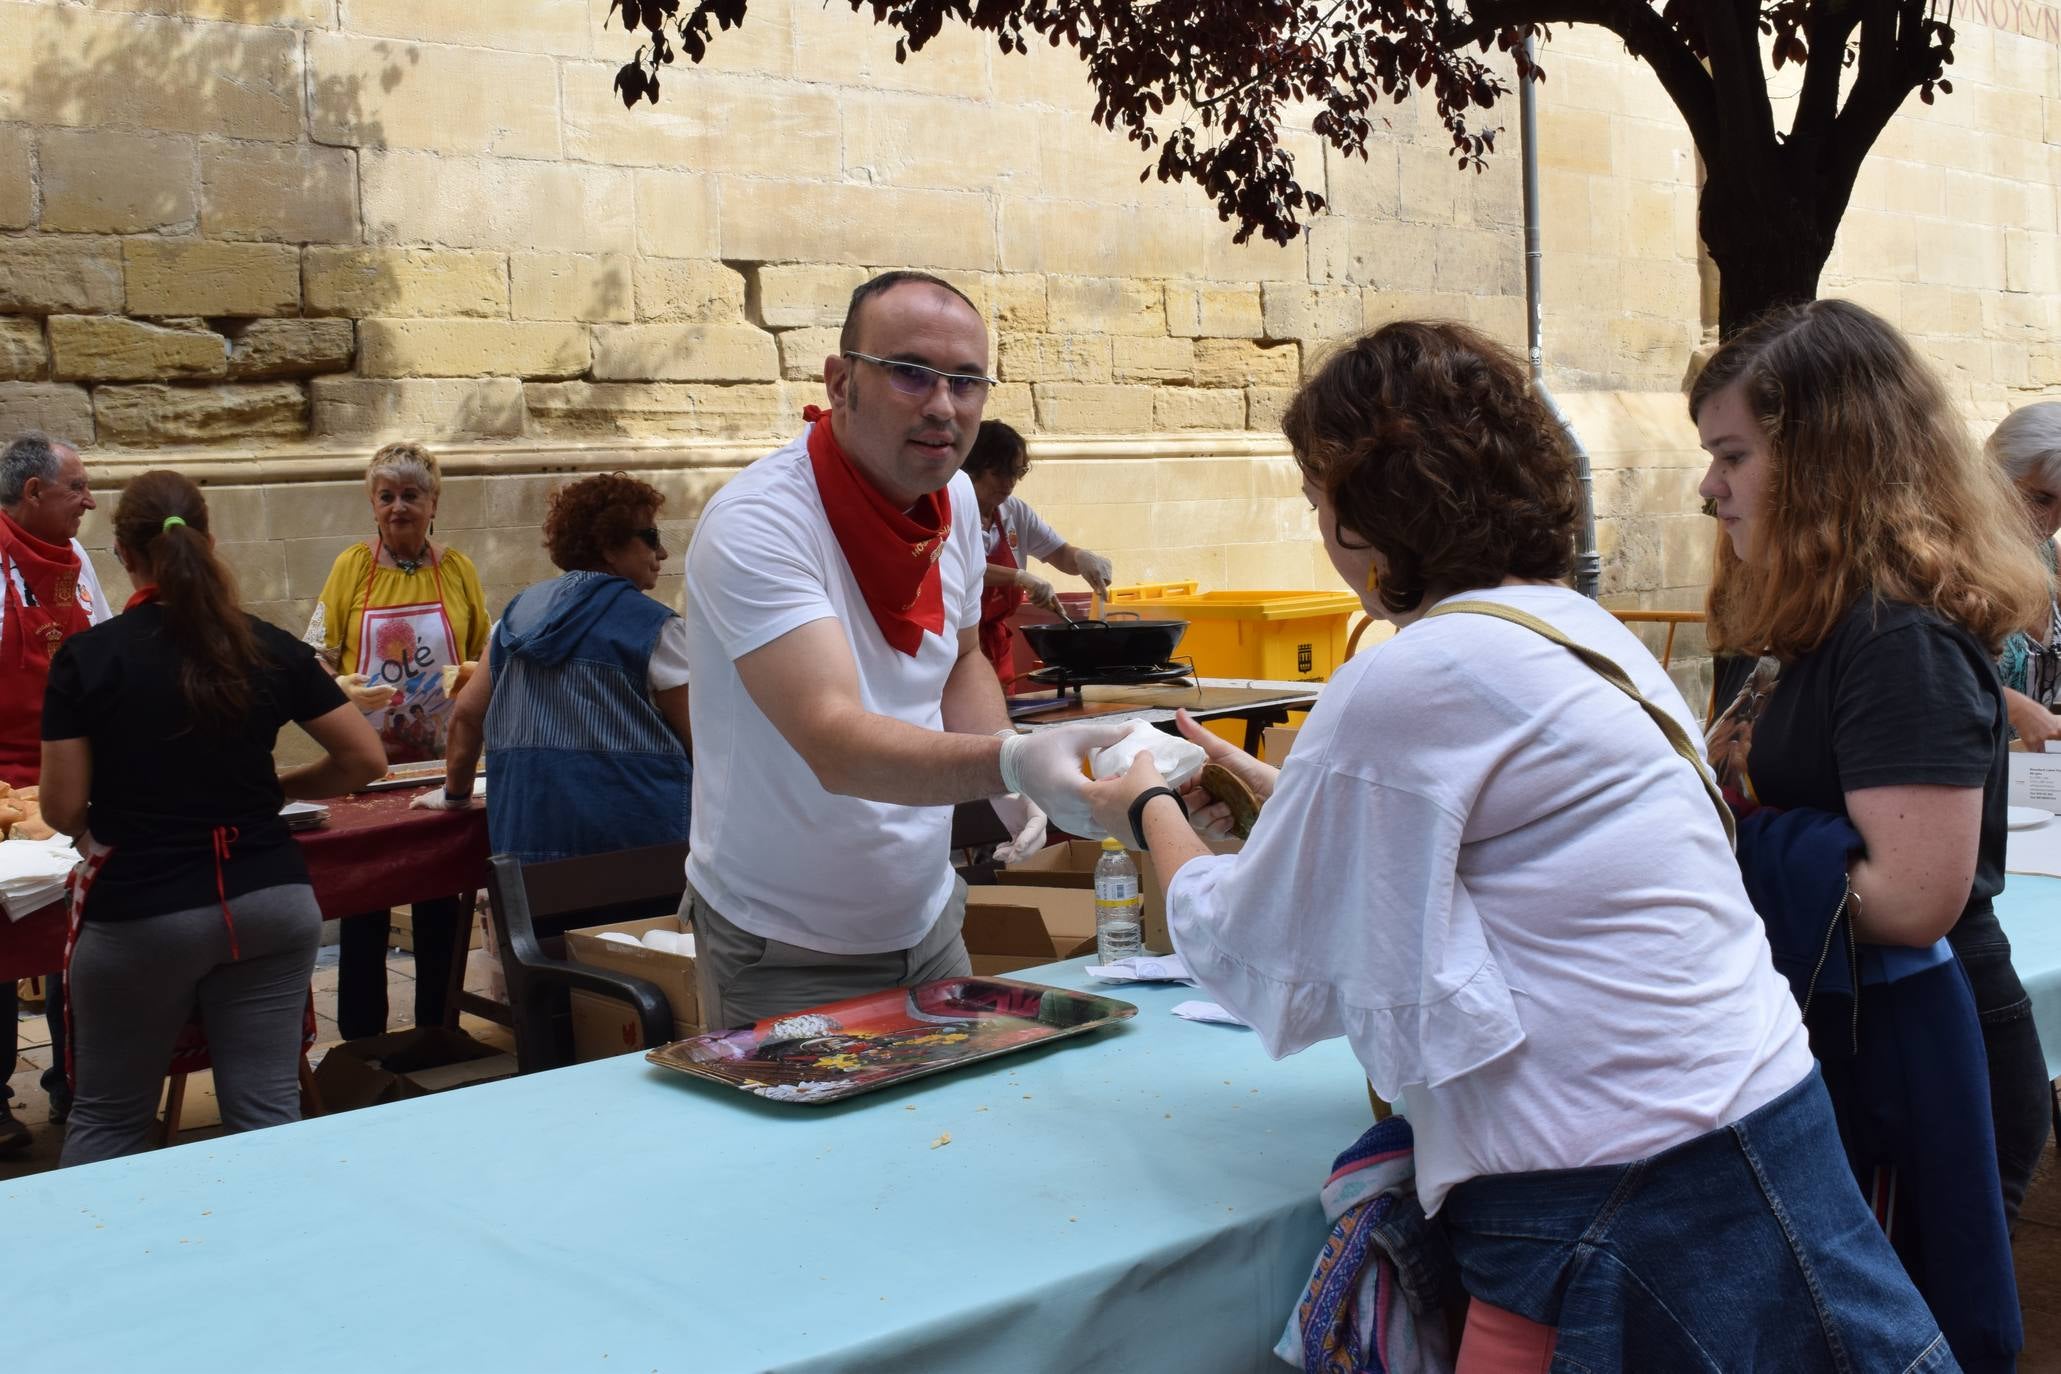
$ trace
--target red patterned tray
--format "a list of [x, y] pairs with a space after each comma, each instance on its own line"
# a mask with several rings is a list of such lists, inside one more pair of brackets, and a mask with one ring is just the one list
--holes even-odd
[[648, 1062], [747, 1091], [768, 1100], [815, 1105], [838, 1101], [873, 1090], [1107, 1026], [1136, 1015], [1135, 1005], [1093, 994], [1006, 979], [971, 977], [939, 980], [909, 988], [890, 989], [759, 1022], [753, 1027], [702, 1035], [649, 1051]]

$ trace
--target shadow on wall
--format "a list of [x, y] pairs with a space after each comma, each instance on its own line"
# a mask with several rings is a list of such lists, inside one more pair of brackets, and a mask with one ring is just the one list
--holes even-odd
[[0, 42], [18, 56], [0, 71], [0, 116], [34, 152], [35, 186], [0, 193], [0, 322], [9, 345], [0, 377], [0, 432], [38, 426], [103, 448], [299, 440], [310, 433], [312, 379], [352, 371], [359, 346], [354, 318], [399, 292], [388, 260], [364, 249], [356, 152], [314, 142], [310, 131], [348, 126], [357, 141], [378, 143], [381, 130], [364, 116], [371, 83], [390, 91], [409, 78], [410, 50], [396, 43], [376, 73], [316, 79], [308, 63], [307, 38], [333, 11], [327, 0], [214, 0], [207, 23], [45, 4], [5, 6]]

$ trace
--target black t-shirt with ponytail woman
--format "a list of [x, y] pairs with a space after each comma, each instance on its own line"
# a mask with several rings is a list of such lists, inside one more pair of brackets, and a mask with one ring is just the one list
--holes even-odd
[[[84, 910], [85, 920], [133, 920], [203, 906], [275, 885], [309, 881], [304, 861], [279, 816], [284, 797], [272, 756], [277, 733], [287, 722], [306, 723], [346, 704], [345, 697], [309, 647], [278, 628], [246, 615], [262, 664], [250, 681], [247, 708], [225, 723], [197, 723], [182, 690], [183, 657], [167, 632], [165, 609], [155, 601], [138, 599], [121, 616], [68, 639], [51, 665], [42, 720], [45, 740], [90, 739], [92, 763], [88, 826], [95, 839], [113, 850], [92, 884]], [[218, 894], [215, 855], [216, 827], [229, 839]]]

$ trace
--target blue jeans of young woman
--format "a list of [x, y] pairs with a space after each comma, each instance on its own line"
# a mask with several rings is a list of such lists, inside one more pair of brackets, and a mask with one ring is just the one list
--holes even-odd
[[1469, 1294], [1559, 1330], [1552, 1367], [1559, 1374], [1620, 1371], [1888, 1374], [1959, 1369], [1943, 1336], [1862, 1198], [1840, 1146], [1829, 1099], [1816, 1068], [1796, 1087], [1735, 1123], [1651, 1157], [1622, 1165], [1477, 1178], [1453, 1189], [1440, 1213]]

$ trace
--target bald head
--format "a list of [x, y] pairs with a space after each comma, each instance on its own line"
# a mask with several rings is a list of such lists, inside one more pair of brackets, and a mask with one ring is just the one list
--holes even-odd
[[864, 341], [864, 317], [869, 302], [898, 287], [910, 284], [920, 284], [955, 297], [979, 318], [978, 309], [966, 295], [950, 283], [932, 274], [913, 270], [895, 270], [878, 274], [855, 289], [849, 302], [839, 341], [840, 352], [873, 351]]

